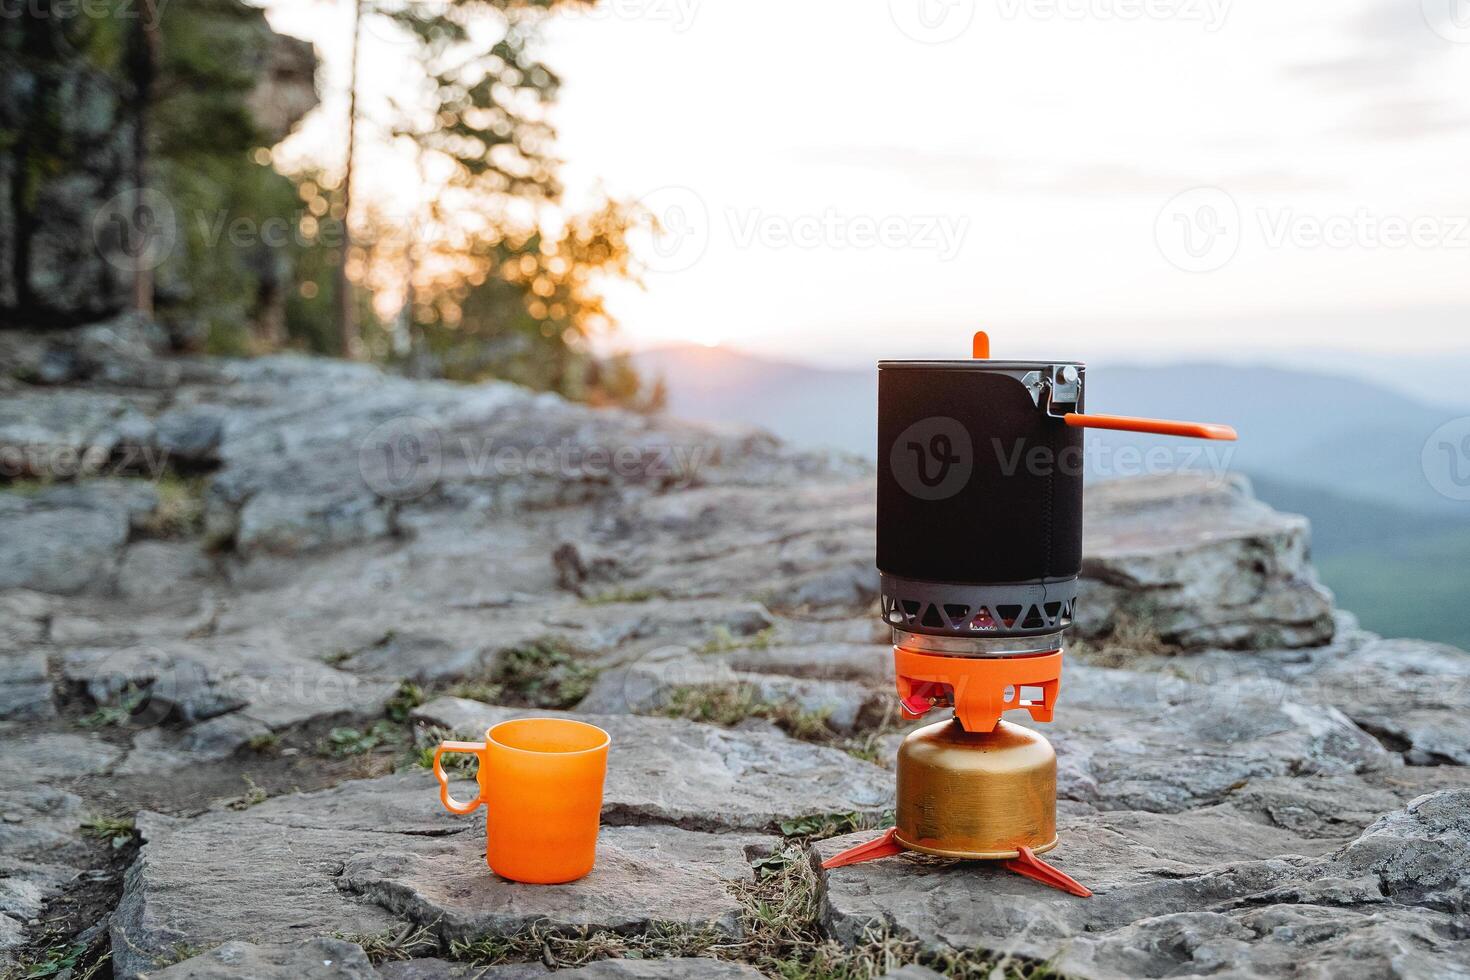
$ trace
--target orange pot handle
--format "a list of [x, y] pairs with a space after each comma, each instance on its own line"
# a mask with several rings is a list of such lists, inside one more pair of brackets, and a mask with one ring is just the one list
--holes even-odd
[[1225, 424], [1175, 421], [1112, 415], [1067, 413], [1064, 417], [1065, 424], [1073, 427], [1107, 429], [1215, 440], [1236, 441], [1237, 434], [1234, 428]]
[[486, 743], [446, 741], [440, 743], [436, 750], [433, 765], [433, 771], [439, 783], [441, 804], [449, 811], [457, 815], [465, 815], [471, 813], [484, 802], [482, 794], [478, 793], [473, 801], [462, 805], [450, 796], [448, 778], [441, 765], [441, 756], [445, 753], [460, 753], [476, 755], [482, 766], [484, 762], [483, 754], [486, 748]]

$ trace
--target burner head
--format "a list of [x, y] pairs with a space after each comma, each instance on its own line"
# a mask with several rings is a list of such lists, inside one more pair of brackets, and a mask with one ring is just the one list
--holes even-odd
[[1086, 369], [1079, 362], [967, 361], [882, 361], [879, 365], [879, 412], [877, 538], [883, 617], [892, 626], [913, 633], [974, 637], [1007, 637], [1054, 633], [1071, 625], [1081, 563], [1083, 475], [1083, 431], [1065, 422], [1067, 412], [1082, 412]]
[[1059, 690], [1062, 665], [1061, 634], [1034, 638], [981, 639], [939, 637], [895, 631], [895, 680], [903, 718], [916, 719], [936, 708], [953, 708], [959, 723], [969, 732], [980, 733], [993, 731], [1005, 711], [1024, 710], [1037, 722], [1051, 722]]
[[1023, 846], [1038, 854], [1056, 847], [1056, 757], [1051, 745], [1037, 732], [1001, 721], [991, 733], [968, 733], [955, 719], [920, 728], [907, 736], [898, 752], [896, 838], [905, 848], [948, 857], [991, 860], [1017, 858]]

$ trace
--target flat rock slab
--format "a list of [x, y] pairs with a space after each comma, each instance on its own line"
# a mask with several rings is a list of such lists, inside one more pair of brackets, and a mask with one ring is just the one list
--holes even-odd
[[62, 500], [55, 492], [46, 492], [34, 499], [18, 498], [8, 493], [0, 497], [0, 536], [6, 543], [6, 560], [0, 567], [0, 589], [22, 588], [57, 594], [77, 594], [85, 591], [104, 593], [115, 585], [117, 569], [129, 531], [129, 515], [120, 507], [94, 507]]
[[123, 756], [123, 750], [97, 737], [65, 733], [28, 734], [24, 730], [13, 726], [8, 729], [0, 729], [0, 736], [4, 741], [4, 750], [0, 752], [0, 791], [8, 792], [21, 787], [108, 771]]
[[1174, 812], [1219, 802], [1253, 780], [1279, 776], [1344, 775], [1398, 767], [1399, 759], [1335, 708], [1298, 703], [1288, 688], [1240, 681], [1198, 683], [1169, 675], [1069, 665], [1064, 670], [1059, 707], [1052, 724], [1037, 726], [1053, 743], [1058, 753], [1060, 796], [1100, 808]]
[[[1173, 813], [1230, 801], [1244, 808], [1251, 787], [1260, 781], [1291, 778], [1364, 776], [1402, 770], [1402, 760], [1334, 707], [1298, 702], [1300, 692], [1284, 684], [1231, 679], [1202, 684], [1166, 673], [1107, 669], [1069, 662], [1064, 669], [1055, 721], [1038, 725], [1019, 712], [1009, 717], [1044, 734], [1058, 752], [1058, 798], [1099, 810], [1134, 810]], [[1361, 799], [1346, 791], [1340, 798], [1311, 801], [1327, 817], [1332, 811], [1357, 810]], [[894, 735], [885, 739], [885, 756], [894, 756], [904, 736]], [[1285, 809], [1278, 801], [1261, 800], [1261, 805]], [[924, 720], [942, 721], [944, 713], [934, 712]], [[1363, 829], [1366, 818], [1350, 828], [1351, 834]], [[1401, 799], [1390, 795], [1386, 805], [1397, 805]]]
[[[1321, 858], [1290, 854], [1245, 822], [1224, 815], [1103, 814], [1084, 817], [1064, 827], [1063, 845], [1046, 858], [1094, 890], [1093, 899], [1079, 899], [1044, 887], [988, 863], [947, 862], [911, 854], [824, 872], [824, 920], [835, 938], [856, 944], [865, 929], [881, 925], [933, 945], [1025, 956], [1047, 961], [1064, 973], [1095, 977], [1347, 975], [1444, 976], [1470, 964], [1470, 940], [1456, 923], [1470, 900], [1469, 793], [1454, 790], [1426, 796], [1375, 823], [1356, 840]], [[818, 861], [861, 839], [855, 835], [817, 844]]]
[[378, 980], [378, 976], [361, 947], [351, 942], [329, 938], [320, 938], [304, 942], [256, 945], [239, 941], [228, 942], [209, 951], [148, 975], [151, 980], [326, 980]]
[[224, 941], [275, 944], [314, 934], [378, 935], [417, 922], [446, 940], [516, 935], [532, 928], [637, 930], [679, 927], [737, 935], [740, 904], [726, 885], [751, 877], [751, 861], [774, 847], [777, 839], [747, 834], [713, 835], [666, 827], [604, 827], [594, 872], [579, 882], [551, 887], [514, 884], [493, 876], [484, 864], [484, 817], [456, 818], [441, 810], [431, 775], [416, 773], [348, 783], [322, 793], [277, 797], [249, 810], [212, 812], [188, 821], [140, 814], [141, 854], [128, 873], [124, 895], [111, 927], [116, 976], [129, 979], [160, 965], [176, 946], [205, 947]]
[[45, 653], [38, 651], [0, 655], [0, 719], [44, 720], [53, 718], [56, 713]]
[[231, 939], [264, 944], [290, 941], [303, 935], [352, 934], [372, 935], [402, 927], [398, 919], [380, 907], [344, 894], [336, 885], [344, 863], [356, 853], [379, 846], [387, 835], [283, 828], [253, 818], [248, 812], [211, 814], [189, 821], [175, 821], [144, 812], [136, 822], [145, 844], [126, 876], [124, 895], [110, 926], [114, 975], [130, 979], [173, 960], [175, 947], [206, 948]]
[[[612, 740], [603, 810], [605, 822], [621, 824], [665, 823], [700, 830], [764, 830], [798, 817], [855, 813], [877, 818], [894, 806], [892, 773], [835, 749], [798, 741], [776, 732], [731, 730], [678, 719], [624, 715], [583, 715], [566, 712], [534, 712], [582, 720], [607, 730]], [[458, 698], [441, 698], [415, 709], [413, 718], [479, 740], [492, 724], [528, 714], [526, 709], [493, 706]]]
[[81, 797], [52, 786], [39, 785], [22, 788], [8, 786], [0, 787], [0, 853], [9, 856], [27, 855], [36, 856], [52, 855], [75, 841], [75, 832], [85, 818]]
[[318, 720], [378, 715], [398, 687], [393, 682], [364, 678], [323, 664], [294, 649], [289, 638], [268, 627], [251, 633], [198, 639], [162, 639], [150, 644], [75, 647], [62, 654], [62, 671], [66, 681], [82, 687], [99, 704], [117, 703], [126, 691], [142, 692], [142, 702], [135, 706], [134, 723], [175, 722], [168, 727], [143, 730], [118, 772], [130, 773], [164, 772], [184, 766], [225, 759], [256, 736]]
[[1286, 648], [1325, 643], [1334, 633], [1332, 595], [1318, 583], [1308, 558], [1309, 524], [1304, 517], [1280, 513], [1254, 498], [1245, 479], [1215, 480], [1199, 475], [1182, 474], [1103, 482], [1089, 488], [1086, 503], [1081, 596], [1077, 624], [1084, 634], [1106, 633], [1126, 619], [1134, 621], [1183, 646], [1259, 647], [1263, 641]]
[[486, 936], [518, 936], [534, 927], [564, 930], [603, 930], [634, 934], [658, 927], [677, 926], [729, 936], [739, 936], [741, 904], [724, 885], [751, 878], [751, 860], [770, 852], [777, 839], [750, 835], [709, 835], [667, 827], [610, 827], [600, 834], [596, 867], [586, 878], [568, 884], [546, 886], [522, 885], [497, 878], [487, 870], [483, 855], [483, 832], [414, 841], [407, 848], [385, 843], [347, 860], [339, 886], [409, 919], [429, 926], [447, 940], [471, 940]]
[[860, 726], [875, 726], [884, 717], [884, 709], [893, 702], [891, 685], [882, 688], [846, 680], [806, 678], [731, 670], [724, 662], [690, 653], [664, 660], [645, 659], [630, 665], [601, 671], [586, 697], [577, 705], [580, 712], [603, 714], [656, 714], [662, 712], [676, 696], [686, 691], [743, 691], [752, 704], [793, 709], [822, 720], [834, 731], [848, 733]]
[[1344, 713], [1403, 753], [1406, 762], [1419, 765], [1470, 765], [1470, 654], [1446, 645], [1414, 640], [1384, 640], [1373, 638], [1337, 656], [1328, 651], [1315, 658], [1311, 671], [1299, 680], [1314, 700], [1339, 706]]

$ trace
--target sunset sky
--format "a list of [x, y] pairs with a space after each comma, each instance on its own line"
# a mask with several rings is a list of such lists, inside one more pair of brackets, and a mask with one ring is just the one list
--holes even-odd
[[[640, 246], [650, 267], [645, 290], [619, 285], [610, 296], [628, 346], [695, 340], [814, 363], [850, 365], [880, 356], [962, 353], [967, 330], [987, 325], [1010, 353], [1168, 357], [1279, 352], [1283, 358], [1344, 358], [1368, 352], [1470, 351], [1470, 1], [1348, 0], [1326, 6], [1239, 0], [742, 0], [604, 0], [603, 10], [558, 18], [547, 28], [545, 57], [566, 81], [555, 118], [573, 201], [598, 188], [644, 200], [673, 232]], [[280, 156], [328, 154], [339, 128], [346, 57], [346, 3], [277, 0], [267, 6], [275, 27], [314, 40], [326, 62], [324, 104]], [[406, 48], [388, 29], [368, 32], [363, 56], [379, 92], [392, 91]], [[408, 193], [401, 163], [368, 160], [358, 193], [390, 198]]]

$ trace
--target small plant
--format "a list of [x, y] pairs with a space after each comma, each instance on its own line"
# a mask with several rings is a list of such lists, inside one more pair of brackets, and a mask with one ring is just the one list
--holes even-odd
[[132, 841], [136, 833], [134, 818], [117, 818], [100, 815], [91, 815], [80, 826], [83, 834], [96, 840], [109, 841], [113, 849], [120, 849]]
[[662, 711], [667, 716], [729, 727], [751, 718], [768, 719], [793, 737], [807, 741], [822, 742], [832, 741], [834, 734], [829, 724], [831, 709], [807, 710], [791, 702], [763, 702], [756, 687], [748, 684], [712, 686], [680, 686], [670, 690]]
[[529, 932], [507, 937], [486, 937], [472, 941], [453, 941], [448, 952], [452, 959], [485, 967], [504, 964], [539, 960], [558, 969], [576, 967], [602, 959], [654, 959], [707, 956], [714, 952], [723, 939], [718, 933], [670, 924], [653, 924], [647, 931], [631, 935], [599, 930], [543, 930], [534, 926]]
[[402, 742], [403, 734], [397, 727], [386, 721], [380, 721], [365, 731], [349, 727], [332, 728], [320, 746], [321, 753], [332, 757], [341, 758], [364, 754], [382, 746], [389, 746]]
[[660, 594], [655, 590], [647, 587], [637, 589], [612, 589], [596, 595], [588, 597], [583, 600], [588, 605], [604, 605], [628, 603], [643, 603], [651, 600]]
[[833, 736], [833, 731], [829, 724], [832, 709], [826, 707], [815, 710], [804, 709], [790, 702], [768, 705], [764, 716], [769, 718], [779, 727], [793, 737], [801, 740], [818, 742], [830, 740]]
[[444, 692], [450, 696], [492, 704], [498, 703], [504, 695], [504, 689], [501, 685], [485, 682], [476, 682], [471, 681], [454, 684]]
[[501, 656], [491, 679], [503, 689], [501, 697], [526, 706], [558, 709], [572, 707], [587, 694], [598, 673], [596, 668], [580, 659], [574, 651], [552, 642], [542, 642], [507, 650]]
[[[432, 769], [434, 758], [438, 745], [441, 741], [455, 739], [455, 733], [437, 727], [422, 731], [419, 736], [420, 746], [414, 751], [411, 762], [413, 766], [423, 769]], [[441, 765], [446, 773], [470, 776], [476, 772], [477, 762], [473, 756], [465, 753], [446, 753], [441, 760]]]
[[854, 812], [808, 815], [783, 821], [778, 826], [785, 837], [806, 840], [820, 840], [864, 830], [869, 830], [892, 825], [894, 817], [891, 813], [880, 819]]
[[739, 649], [763, 650], [768, 648], [774, 640], [774, 627], [767, 627], [750, 636], [736, 636], [727, 626], [720, 624], [711, 629], [710, 637], [697, 651], [704, 654], [726, 652]]
[[1144, 657], [1154, 656], [1165, 657], [1177, 655], [1178, 647], [1164, 640], [1157, 629], [1146, 616], [1120, 611], [1114, 618], [1112, 630], [1100, 640], [1079, 641], [1073, 644], [1071, 653], [1081, 661], [1104, 667], [1124, 667]]
[[373, 934], [343, 933], [332, 933], [334, 938], [354, 943], [362, 948], [370, 961], [376, 964], [391, 961], [405, 961], [437, 950], [437, 942], [431, 934], [429, 926], [408, 925], [398, 932], [385, 932]]
[[387, 714], [390, 719], [401, 724], [408, 721], [411, 711], [424, 703], [426, 699], [425, 694], [421, 687], [412, 681], [404, 680], [400, 684], [396, 694], [386, 702], [385, 709]]
[[846, 740], [838, 746], [853, 757], [862, 761], [878, 765], [883, 765], [887, 754], [877, 738], [870, 737]]
[[134, 714], [147, 700], [148, 692], [130, 683], [119, 694], [116, 703], [99, 705], [97, 710], [79, 719], [78, 724], [89, 728], [118, 727], [127, 725]]
[[193, 958], [209, 951], [213, 947], [197, 945], [183, 942], [179, 942], [172, 945], [167, 953], [155, 960], [155, 965], [161, 968], [171, 966]]
[[181, 477], [167, 472], [155, 484], [157, 502], [154, 509], [142, 522], [141, 530], [158, 537], [169, 538], [185, 537], [201, 532], [203, 525], [205, 484], [202, 479]]
[[758, 714], [762, 706], [757, 703], [755, 688], [747, 684], [716, 686], [680, 686], [669, 690], [663, 712], [666, 716], [730, 727]]
[[274, 753], [280, 746], [280, 735], [275, 732], [266, 732], [251, 736], [247, 742], [247, 746], [251, 751], [261, 754]]
[[73, 970], [85, 952], [87, 947], [81, 943], [48, 948], [42, 951], [37, 959], [20, 965], [13, 975], [21, 980], [37, 980], [56, 976], [64, 971]]
[[336, 667], [341, 665], [356, 655], [354, 651], [343, 648], [334, 651], [322, 658], [322, 662], [329, 666]]
[[269, 798], [269, 793], [255, 782], [247, 773], [241, 777], [248, 788], [244, 795], [232, 801], [228, 804], [229, 809], [239, 811], [248, 809], [265, 801]]

